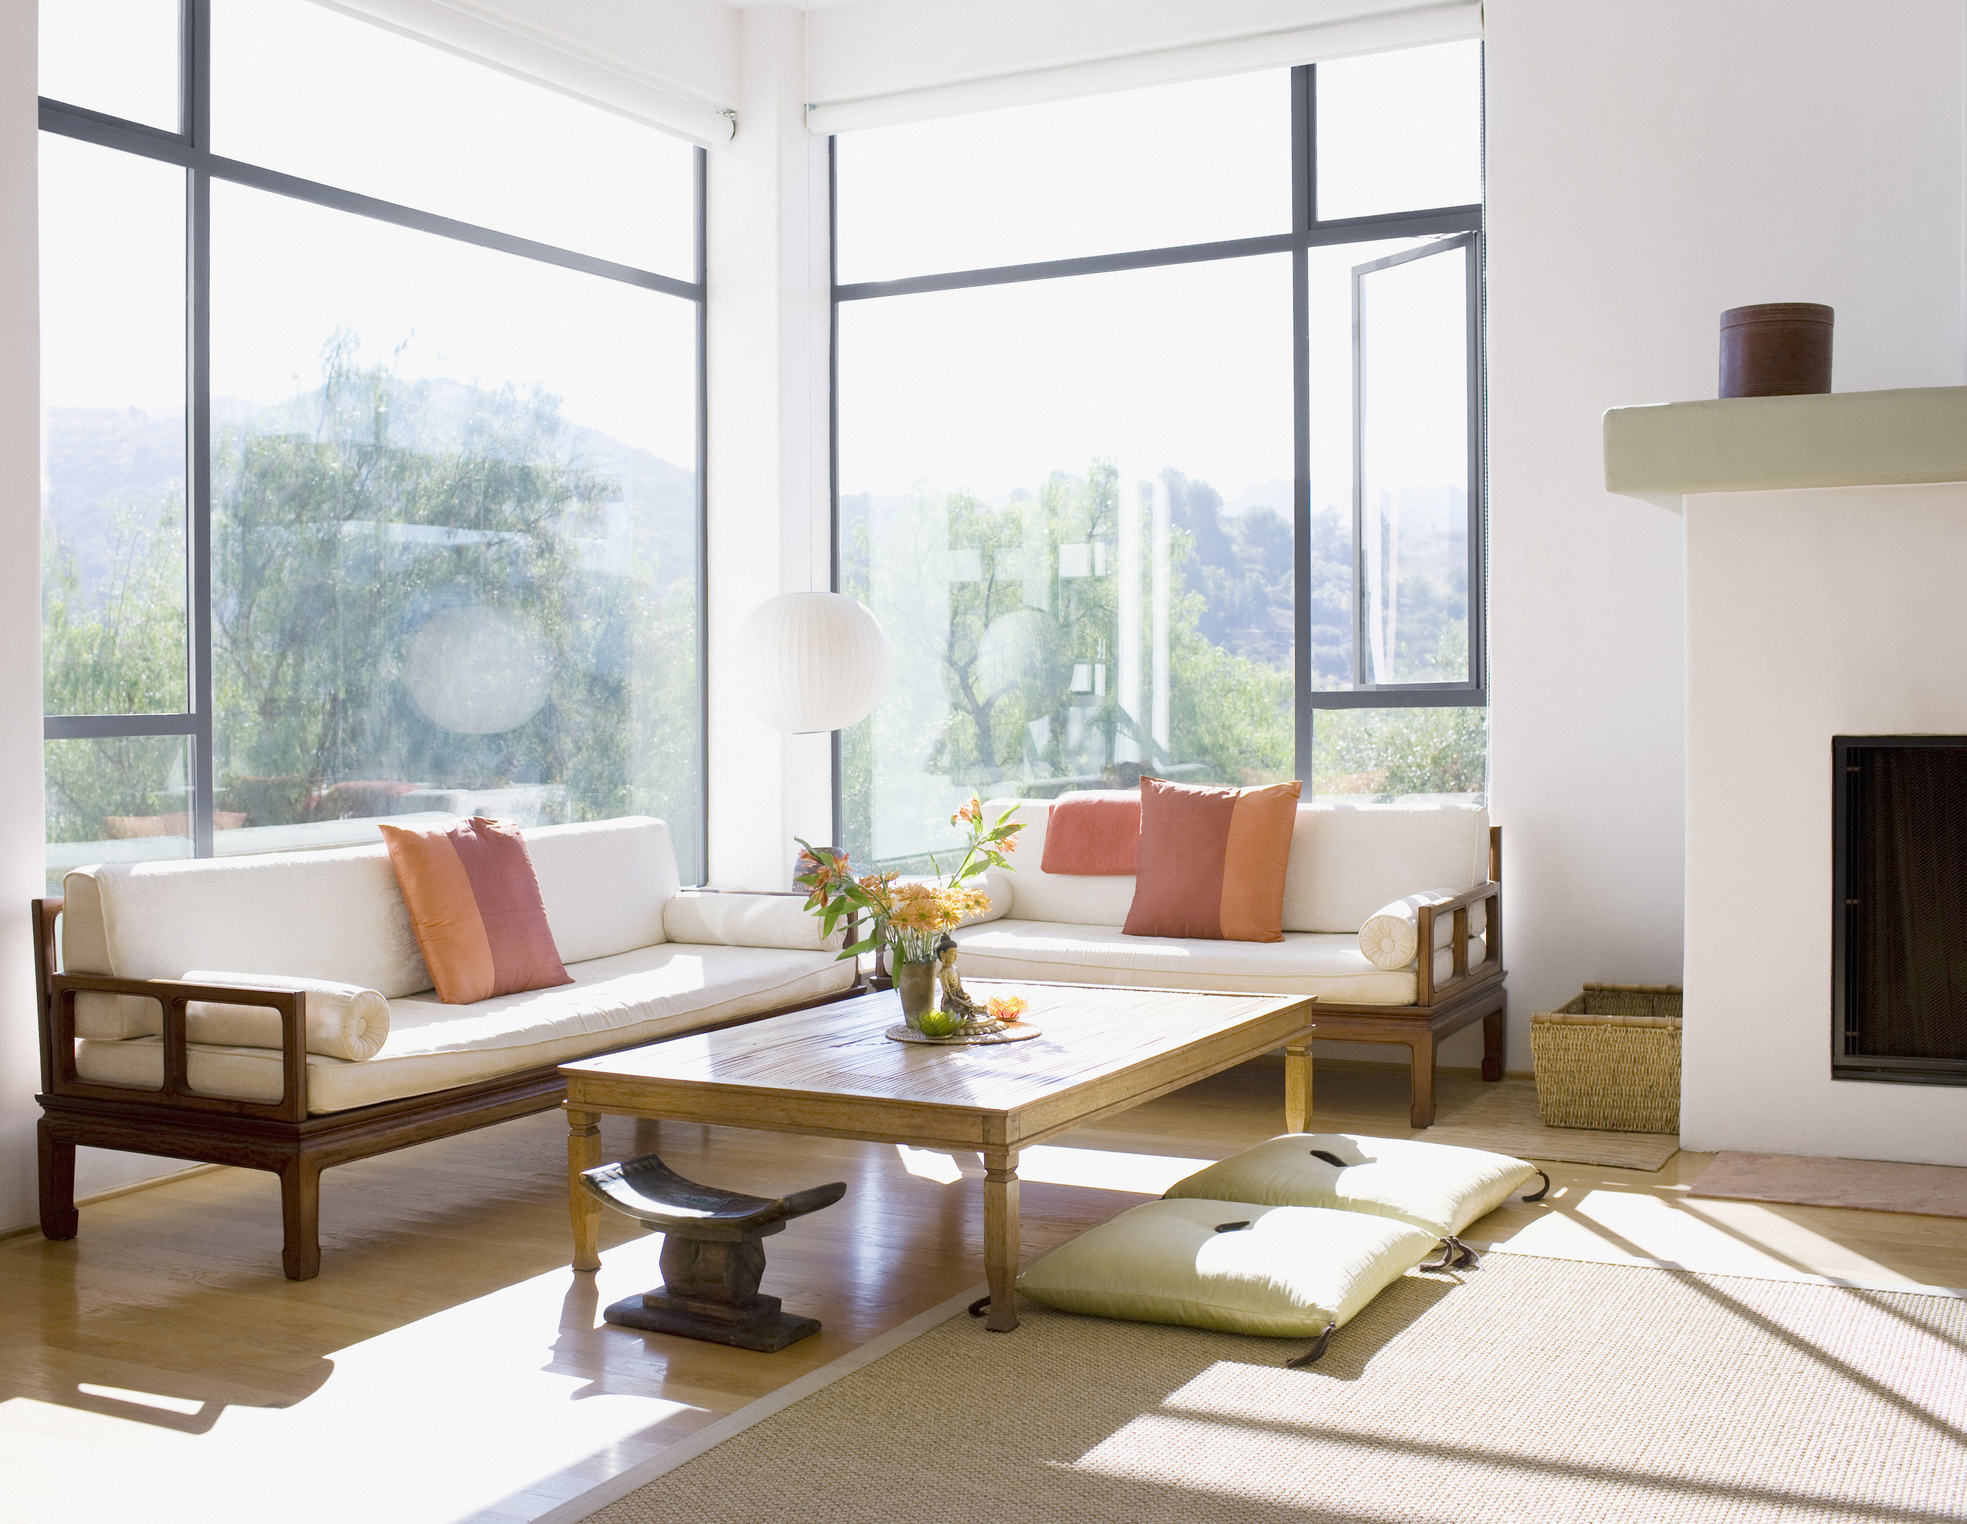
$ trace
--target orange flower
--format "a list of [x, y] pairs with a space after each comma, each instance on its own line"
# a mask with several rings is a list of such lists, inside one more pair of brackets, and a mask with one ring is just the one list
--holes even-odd
[[987, 1012], [990, 1018], [1010, 1023], [1018, 1022], [1028, 1007], [1028, 1001], [1022, 996], [994, 996], [987, 1001]]

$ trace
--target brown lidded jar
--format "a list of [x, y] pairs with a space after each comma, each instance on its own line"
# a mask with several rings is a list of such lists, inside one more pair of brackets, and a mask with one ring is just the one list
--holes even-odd
[[1834, 308], [1817, 303], [1777, 303], [1737, 307], [1723, 312], [1720, 319], [1720, 398], [1828, 393], [1831, 389]]

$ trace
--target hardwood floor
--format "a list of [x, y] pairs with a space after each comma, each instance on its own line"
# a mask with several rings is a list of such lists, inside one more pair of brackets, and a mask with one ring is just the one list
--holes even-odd
[[[273, 1176], [225, 1169], [86, 1205], [78, 1239], [55, 1245], [29, 1233], [0, 1242], [0, 1520], [350, 1520], [372, 1524], [526, 1520], [982, 1279], [982, 1171], [978, 1159], [851, 1142], [612, 1119], [603, 1125], [609, 1158], [656, 1150], [685, 1175], [764, 1195], [845, 1178], [848, 1197], [770, 1239], [764, 1289], [824, 1323], [823, 1333], [772, 1356], [596, 1325], [602, 1305], [659, 1283], [657, 1243], [610, 1213], [598, 1277], [570, 1273], [562, 1120], [550, 1113], [329, 1171], [323, 1178], [323, 1275], [298, 1284], [280, 1276], [278, 1190]], [[1657, 1175], [1560, 1165], [1546, 1205], [1509, 1205], [1473, 1227], [1470, 1238], [1563, 1257], [1664, 1259], [1721, 1272], [1828, 1275], [1883, 1284], [1967, 1284], [1967, 1221], [1685, 1198], [1708, 1156], [1680, 1154]], [[1273, 1060], [1248, 1065], [1030, 1151], [1022, 1164], [1026, 1258], [1164, 1189], [1192, 1169], [1271, 1135], [1281, 1126], [1282, 1068]], [[1407, 1137], [1405, 1074], [1324, 1066], [1317, 1076], [1315, 1127]], [[1443, 1115], [1480, 1092], [1475, 1078], [1444, 1073], [1439, 1083]]]

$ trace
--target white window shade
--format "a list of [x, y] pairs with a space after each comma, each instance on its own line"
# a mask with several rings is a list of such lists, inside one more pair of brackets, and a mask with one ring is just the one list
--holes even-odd
[[1367, 6], [1368, 14], [1213, 40], [1190, 41], [1171, 47], [1148, 47], [1041, 67], [1003, 70], [888, 91], [857, 92], [854, 83], [844, 83], [841, 94], [829, 99], [826, 60], [834, 48], [824, 29], [850, 23], [858, 6], [814, 12], [809, 22], [809, 81], [817, 100], [807, 108], [808, 130], [821, 135], [1320, 61], [1394, 49], [1478, 38], [1483, 34], [1480, 0], [1438, 0], [1430, 4]]
[[[585, 49], [571, 39], [499, 13], [465, 8], [451, 0], [314, 0], [320, 4], [372, 22], [706, 146], [722, 144], [734, 136], [735, 116], [715, 101], [691, 95], [616, 59]], [[736, 31], [727, 39], [711, 39], [710, 54], [736, 57]]]

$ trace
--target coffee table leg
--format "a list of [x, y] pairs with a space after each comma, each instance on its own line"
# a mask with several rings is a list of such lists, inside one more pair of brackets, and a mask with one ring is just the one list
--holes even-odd
[[1014, 1307], [1014, 1283], [1019, 1266], [1021, 1243], [1016, 1149], [986, 1149], [985, 1220], [986, 1266], [990, 1303], [986, 1327], [991, 1332], [1008, 1332], [1019, 1326]]
[[600, 1113], [570, 1106], [564, 1108], [569, 1126], [568, 1149], [568, 1203], [574, 1242], [573, 1268], [578, 1271], [594, 1271], [600, 1268], [598, 1243], [602, 1204], [581, 1185], [582, 1172], [601, 1165]]
[[1284, 1070], [1285, 1086], [1285, 1131], [1291, 1133], [1308, 1132], [1312, 1108], [1312, 1072], [1311, 1039], [1307, 1037], [1286, 1045]]

